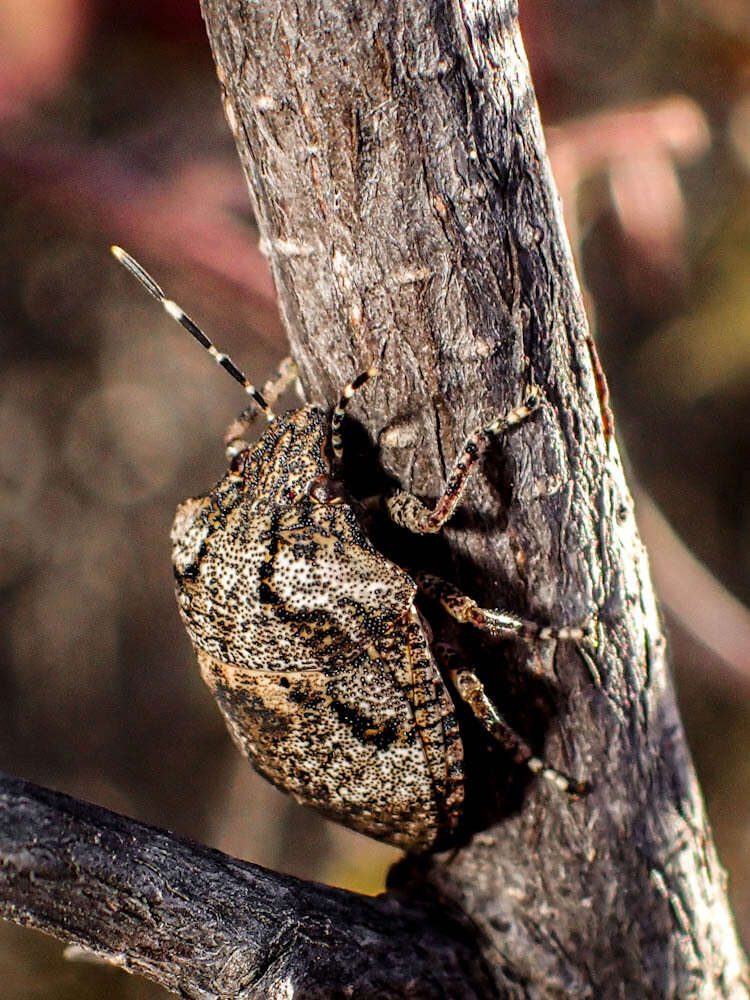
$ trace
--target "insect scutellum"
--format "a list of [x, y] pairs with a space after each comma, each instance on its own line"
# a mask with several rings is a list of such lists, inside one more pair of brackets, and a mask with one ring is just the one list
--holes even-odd
[[[235, 364], [229, 356], [219, 351], [207, 335], [177, 303], [167, 297], [162, 288], [134, 258], [119, 246], [113, 245], [109, 248], [114, 256], [147, 290], [161, 305], [166, 312], [191, 334], [250, 396], [257, 410], [263, 413], [270, 424], [276, 419], [276, 415], [264, 396]], [[331, 417], [330, 442], [335, 464], [340, 468], [343, 458], [341, 427], [346, 408], [353, 395], [370, 380], [380, 374], [373, 364], [346, 385]], [[252, 421], [253, 411], [247, 410], [233, 424], [224, 440], [228, 458], [232, 459], [240, 452], [249, 448], [242, 436]], [[282, 365], [277, 382], [268, 386], [279, 386], [275, 394], [285, 390], [297, 374], [292, 360], [288, 359]]]

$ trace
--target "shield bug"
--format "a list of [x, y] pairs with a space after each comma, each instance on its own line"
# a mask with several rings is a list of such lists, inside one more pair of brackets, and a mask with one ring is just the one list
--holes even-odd
[[[442, 580], [426, 574], [411, 575], [374, 549], [340, 478], [343, 456], [341, 426], [348, 401], [378, 373], [372, 367], [348, 384], [332, 414], [310, 405], [276, 416], [267, 398], [278, 396], [295, 377], [291, 363], [261, 394], [129, 254], [114, 246], [113, 254], [248, 393], [254, 403], [232, 425], [225, 440], [229, 469], [210, 493], [179, 505], [170, 537], [178, 606], [204, 677], [221, 709], [233, 738], [261, 774], [297, 799], [358, 830], [414, 852], [448, 844], [460, 823], [464, 801], [463, 745], [452, 699], [463, 698], [487, 729], [514, 753], [515, 759], [571, 795], [582, 794], [585, 786], [542, 762], [505, 721], [475, 674], [461, 665], [454, 651], [430, 647], [430, 630], [414, 602], [420, 588], [456, 619], [498, 635], [535, 639], [582, 639], [587, 629], [542, 627], [498, 609], [486, 609]], [[434, 510], [407, 492], [398, 492], [384, 502], [394, 522], [417, 533], [437, 532], [456, 508], [471, 471], [490, 442], [533, 413], [541, 403], [539, 392], [530, 388], [523, 402], [470, 437]], [[254, 445], [244, 440], [256, 411], [265, 415], [268, 426]]]

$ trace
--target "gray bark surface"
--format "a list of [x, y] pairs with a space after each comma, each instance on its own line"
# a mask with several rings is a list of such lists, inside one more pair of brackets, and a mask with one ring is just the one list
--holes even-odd
[[[225, 101], [296, 358], [312, 401], [334, 402], [345, 382], [375, 359], [383, 374], [350, 408], [367, 434], [345, 438], [349, 457], [375, 447], [384, 476], [428, 499], [436, 498], [467, 433], [520, 401], [530, 377], [541, 387], [547, 404], [487, 457], [443, 537], [412, 548], [397, 534], [391, 544], [465, 588], [478, 601], [558, 625], [596, 617], [596, 641], [580, 644], [496, 644], [461, 635], [462, 646], [499, 702], [551, 763], [593, 784], [590, 795], [576, 802], [541, 782], [527, 784], [478, 737], [469, 757], [474, 835], [456, 851], [402, 861], [386, 898], [371, 900], [268, 873], [97, 809], [9, 779], [0, 788], [0, 906], [5, 916], [78, 942], [189, 997], [747, 997], [748, 978], [666, 670], [665, 644], [630, 498], [615, 445], [548, 163], [513, 4], [412, 0], [351, 3], [202, 0]], [[363, 488], [371, 485], [361, 463], [350, 474]]]
[[284, 876], [28, 782], [0, 775], [0, 916], [58, 936], [192, 1000], [278, 998], [380, 997], [385, 998], [472, 998], [488, 995], [480, 957], [464, 925], [446, 915], [442, 921], [429, 920], [421, 907], [391, 898], [373, 899]]
[[[443, 532], [449, 549], [425, 553], [476, 599], [553, 623], [574, 623], [596, 614], [597, 646], [562, 644], [541, 653], [554, 704], [544, 743], [548, 761], [592, 782], [591, 796], [575, 803], [539, 782], [527, 789], [522, 808], [492, 824], [459, 853], [417, 862], [397, 874], [415, 890], [428, 883], [472, 917], [501, 995], [524, 997], [689, 997], [747, 996], [746, 972], [666, 668], [665, 645], [648, 570], [615, 443], [549, 166], [513, 2], [481, 2], [241, 3], [234, 0], [202, 0], [225, 101], [297, 361], [312, 400], [332, 402], [345, 382], [375, 359], [383, 375], [352, 409], [375, 443], [385, 471], [405, 488], [434, 499], [468, 433], [519, 401], [530, 375], [542, 387], [548, 404], [541, 415], [510, 436], [467, 494], [459, 517]], [[503, 659], [533, 667], [528, 649], [495, 650], [487, 666], [504, 670]]]

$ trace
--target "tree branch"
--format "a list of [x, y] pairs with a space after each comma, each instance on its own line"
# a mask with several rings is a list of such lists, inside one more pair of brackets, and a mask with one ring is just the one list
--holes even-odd
[[[226, 101], [295, 354], [312, 399], [332, 401], [348, 379], [376, 358], [384, 375], [352, 409], [363, 420], [387, 476], [427, 498], [437, 496], [449, 466], [469, 432], [517, 402], [532, 376], [548, 404], [490, 456], [443, 537], [408, 550], [401, 534], [383, 540], [422, 568], [438, 568], [477, 599], [553, 623], [574, 623], [596, 614], [597, 646], [493, 644], [462, 633], [462, 645], [498, 702], [552, 763], [592, 782], [591, 795], [575, 802], [539, 782], [523, 789], [508, 760], [467, 729], [468, 832], [483, 830], [449, 855], [405, 859], [391, 884], [408, 895], [373, 901], [272, 875], [71, 801], [10, 783], [13, 817], [3, 870], [5, 914], [83, 944], [190, 996], [296, 996], [711, 997], [748, 996], [747, 976], [666, 670], [664, 641], [633, 510], [608, 422], [604, 381], [597, 369], [549, 169], [513, 4], [505, 0], [364, 0], [360, 3], [204, 0], [203, 8]], [[368, 486], [369, 469], [350, 460], [346, 467], [355, 485]], [[461, 919], [446, 927], [445, 909]]]
[[[487, 830], [455, 856], [416, 863], [402, 876], [416, 886], [429, 882], [471, 916], [483, 932], [485, 952], [502, 995], [617, 997], [626, 984], [632, 996], [747, 996], [747, 978], [665, 665], [665, 645], [630, 497], [607, 419], [605, 385], [598, 371], [551, 177], [513, 3], [409, 0], [243, 4], [234, 0], [202, 0], [217, 69], [295, 354], [313, 399], [333, 400], [344, 382], [376, 357], [384, 374], [372, 394], [356, 411], [375, 441], [386, 472], [404, 487], [433, 498], [468, 432], [518, 401], [531, 372], [547, 398], [544, 414], [504, 442], [501, 471], [489, 464], [445, 536], [450, 550], [419, 549], [481, 601], [509, 605], [544, 622], [576, 622], [596, 612], [598, 648], [547, 650], [543, 669], [554, 691], [545, 752], [551, 762], [594, 782], [591, 797], [575, 804], [538, 784], [528, 789], [523, 807], [508, 817], [489, 810]], [[495, 650], [472, 652], [504, 698]], [[496, 798], [477, 779], [473, 806], [478, 810]], [[507, 657], [529, 667], [528, 651], [518, 648]], [[506, 779], [495, 758], [497, 784]]]
[[473, 998], [490, 995], [479, 957], [466, 928], [446, 916], [441, 923], [427, 918], [424, 910], [393, 898], [372, 899], [273, 873], [94, 806], [0, 774], [0, 915], [83, 947], [132, 972], [136, 972], [185, 997], [197, 998], [330, 997], [427, 998]]

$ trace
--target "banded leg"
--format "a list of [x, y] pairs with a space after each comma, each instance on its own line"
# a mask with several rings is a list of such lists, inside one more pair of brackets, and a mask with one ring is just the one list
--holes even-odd
[[592, 634], [592, 623], [586, 623], [582, 626], [542, 626], [532, 621], [519, 618], [499, 609], [489, 609], [480, 607], [476, 602], [449, 583], [436, 576], [418, 571], [415, 575], [415, 580], [420, 590], [443, 607], [453, 618], [462, 623], [467, 623], [498, 636], [516, 637], [528, 640], [539, 639], [580, 640]]
[[487, 694], [481, 681], [473, 671], [457, 664], [457, 654], [449, 647], [441, 644], [435, 649], [439, 660], [446, 670], [458, 695], [471, 709], [477, 719], [493, 737], [499, 741], [513, 756], [515, 762], [528, 768], [531, 772], [548, 780], [558, 789], [574, 797], [582, 796], [589, 791], [589, 784], [575, 779], [548, 765], [534, 754], [530, 746], [505, 720]]
[[387, 498], [385, 504], [390, 516], [395, 523], [416, 533], [436, 533], [453, 514], [460, 500], [470, 475], [478, 460], [487, 449], [493, 438], [498, 436], [528, 417], [541, 405], [541, 398], [536, 388], [529, 386], [523, 403], [497, 418], [486, 427], [476, 429], [466, 442], [463, 450], [456, 462], [443, 492], [432, 511], [413, 495], [400, 491]]
[[275, 415], [264, 397], [249, 381], [228, 356], [220, 352], [200, 327], [173, 301], [167, 298], [163, 290], [145, 269], [130, 255], [117, 245], [110, 248], [113, 255], [147, 290], [161, 305], [166, 312], [194, 337], [211, 355], [218, 364], [240, 384], [269, 422], [275, 420]]
[[340, 467], [343, 461], [343, 444], [341, 434], [341, 428], [346, 408], [354, 394], [370, 380], [379, 374], [378, 367], [372, 366], [355, 377], [351, 382], [346, 385], [332, 415], [331, 422], [331, 447], [335, 466]]
[[[242, 451], [247, 449], [249, 445], [245, 439], [259, 412], [257, 406], [250, 405], [228, 427], [224, 437], [224, 445], [227, 456], [230, 460]], [[268, 380], [264, 385], [261, 393], [269, 407], [273, 407], [277, 401], [291, 386], [297, 378], [298, 374], [297, 366], [291, 356], [287, 356], [280, 364], [276, 375]]]

